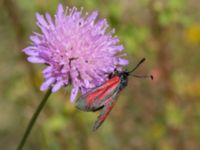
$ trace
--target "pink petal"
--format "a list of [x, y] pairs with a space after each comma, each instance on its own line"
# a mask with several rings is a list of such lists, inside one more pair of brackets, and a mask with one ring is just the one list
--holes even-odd
[[62, 18], [64, 11], [62, 4], [59, 4], [57, 10], [56, 16], [58, 20], [59, 23]]
[[94, 11], [91, 15], [87, 17], [86, 21], [89, 23], [90, 23], [94, 22], [98, 15], [98, 12], [96, 11]]
[[49, 73], [53, 71], [53, 67], [51, 66], [46, 67], [43, 71], [43, 74]]
[[44, 20], [44, 16], [39, 14], [40, 13], [36, 13], [36, 17], [38, 21], [38, 23], [47, 28], [48, 28], [48, 25], [45, 19]]
[[27, 48], [23, 50], [24, 53], [31, 56], [38, 56], [39, 55], [39, 51], [38, 50], [34, 50], [29, 48]]
[[40, 44], [41, 42], [41, 40], [37, 37], [39, 36], [30, 36], [31, 41], [32, 41], [36, 44]]
[[51, 84], [55, 81], [55, 78], [50, 78], [48, 79], [41, 85], [40, 90], [43, 91], [47, 90]]
[[43, 63], [47, 62], [43, 59], [38, 57], [31, 56], [27, 58], [28, 61], [34, 63]]
[[71, 92], [70, 96], [70, 100], [72, 103], [75, 99], [78, 93], [79, 89], [80, 88], [76, 87], [72, 89]]
[[123, 65], [128, 65], [128, 60], [120, 58], [119, 57], [118, 64]]
[[105, 19], [102, 19], [98, 21], [95, 26], [100, 30], [103, 29], [101, 28], [107, 24], [107, 23]]
[[58, 91], [64, 84], [63, 81], [60, 81], [58, 82], [53, 86], [52, 91], [53, 93]]
[[112, 46], [112, 50], [111, 51], [119, 52], [123, 50], [125, 48], [121, 45], [117, 45], [119, 46]]
[[46, 13], [45, 16], [51, 28], [54, 29], [55, 27], [51, 17], [49, 13]]

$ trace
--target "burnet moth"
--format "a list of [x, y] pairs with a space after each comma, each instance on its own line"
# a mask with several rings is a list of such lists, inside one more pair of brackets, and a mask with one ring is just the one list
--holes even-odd
[[84, 111], [91, 112], [100, 111], [100, 113], [93, 127], [93, 131], [97, 130], [100, 127], [107, 117], [112, 109], [115, 103], [116, 103], [117, 97], [122, 89], [123, 89], [127, 86], [128, 80], [128, 76], [130, 75], [139, 78], [151, 78], [153, 81], [153, 77], [152, 75], [148, 75], [142, 76], [130, 74], [133, 72], [145, 61], [145, 58], [144, 58], [130, 71], [121, 71], [123, 72], [116, 71], [113, 73], [109, 75], [109, 80], [104, 83], [101, 85], [90, 90], [90, 91], [83, 95], [76, 101], [75, 105], [79, 110]]

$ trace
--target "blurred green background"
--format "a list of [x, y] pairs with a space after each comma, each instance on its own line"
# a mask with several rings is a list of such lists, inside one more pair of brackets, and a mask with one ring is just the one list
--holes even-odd
[[69, 95], [70, 87], [61, 90], [51, 96], [45, 108], [42, 112], [25, 146], [26, 150], [122, 150], [200, 150], [200, 70], [200, 9], [199, 0], [84, 0], [64, 0], [60, 1], [56, 0], [0, 0], [0, 115], [0, 150], [11, 150], [15, 149], [20, 140], [33, 113], [40, 102], [44, 93], [39, 91], [39, 87], [43, 80], [41, 71], [44, 66], [28, 64], [21, 50], [30, 44], [28, 37], [34, 31], [39, 31], [35, 24], [35, 12], [45, 13], [47, 11], [54, 15], [59, 1], [66, 6], [84, 7], [85, 11], [99, 10], [101, 18], [107, 18], [111, 26], [116, 29], [116, 34], [124, 45], [130, 63], [128, 68], [132, 68], [143, 56], [147, 59], [146, 63], [136, 71], [141, 74], [150, 73], [154, 75], [155, 80], [153, 81], [130, 78], [128, 87], [122, 92], [115, 107], [106, 121], [100, 129], [95, 132], [90, 131], [98, 113], [89, 113], [81, 112], [74, 108], [74, 104], [69, 102]]

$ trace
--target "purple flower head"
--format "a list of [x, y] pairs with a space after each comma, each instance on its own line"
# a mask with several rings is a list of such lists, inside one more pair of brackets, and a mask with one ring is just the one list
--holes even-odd
[[39, 63], [48, 65], [43, 71], [43, 75], [45, 80], [41, 86], [42, 91], [46, 90], [50, 87], [52, 87], [52, 92], [56, 92], [62, 87], [71, 83], [73, 87], [71, 91], [71, 95], [70, 98], [72, 102], [75, 99], [79, 89], [83, 94], [92, 88], [100, 85], [108, 79], [108, 74], [112, 72], [116, 69], [121, 70], [122, 66], [128, 64], [127, 60], [120, 58], [124, 54], [118, 52], [123, 51], [123, 46], [119, 44], [119, 40], [115, 35], [113, 38], [114, 30], [110, 32], [107, 31], [108, 25], [105, 19], [97, 20], [98, 13], [95, 11], [89, 15], [87, 14], [83, 15], [81, 10], [77, 10], [74, 6], [71, 10], [67, 7], [65, 11], [60, 3], [55, 16], [55, 21], [47, 12], [44, 16], [36, 12], [37, 24], [41, 30], [42, 33], [34, 33], [30, 38], [32, 44], [23, 50], [28, 56], [28, 61], [32, 63]]

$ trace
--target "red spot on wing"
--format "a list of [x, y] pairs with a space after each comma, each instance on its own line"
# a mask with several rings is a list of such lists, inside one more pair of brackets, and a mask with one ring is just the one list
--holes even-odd
[[106, 106], [104, 108], [98, 118], [93, 127], [93, 131], [97, 130], [102, 124], [105, 120], [111, 111], [115, 103], [114, 99], [113, 98], [112, 96], [111, 98], [107, 99], [105, 103]]
[[103, 99], [107, 94], [110, 90], [114, 90], [118, 85], [119, 82], [118, 82], [114, 84], [113, 84], [108, 87], [107, 88], [100, 96], [99, 99]]
[[100, 100], [102, 99], [108, 94], [109, 90], [111, 90], [115, 89], [118, 85], [120, 81], [120, 78], [117, 76], [114, 77], [107, 81], [103, 84], [101, 86], [97, 87], [98, 88], [90, 93], [90, 91], [86, 97], [87, 102], [90, 107], [91, 105], [96, 99]]
[[107, 109], [105, 114], [103, 115], [99, 118], [100, 122], [100, 124], [106, 119], [112, 109], [114, 105], [110, 105]]

